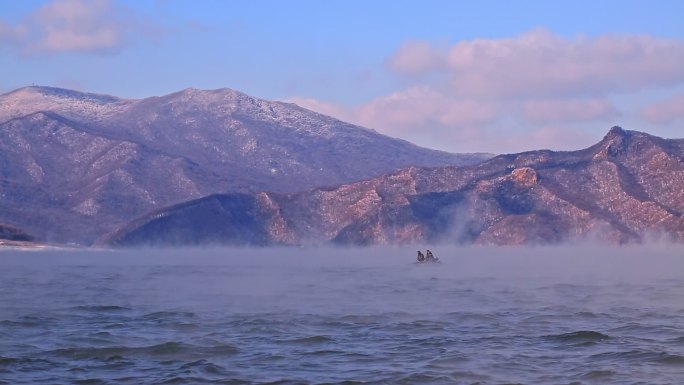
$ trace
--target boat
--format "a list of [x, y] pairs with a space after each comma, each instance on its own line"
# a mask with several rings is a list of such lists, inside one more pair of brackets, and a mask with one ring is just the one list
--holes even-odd
[[436, 257], [433, 254], [430, 250], [427, 250], [426, 255], [425, 255], [419, 250], [417, 253], [417, 263], [423, 264], [440, 263], [441, 261]]

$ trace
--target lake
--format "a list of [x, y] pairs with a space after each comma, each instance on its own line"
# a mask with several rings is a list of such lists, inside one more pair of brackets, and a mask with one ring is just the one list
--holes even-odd
[[514, 248], [434, 247], [441, 264], [415, 264], [416, 247], [351, 249], [320, 248], [136, 250], [123, 251], [85, 250], [0, 250], [0, 384], [508, 384], [680, 384], [684, 375], [684, 247], [668, 245], [611, 248], [590, 246]]

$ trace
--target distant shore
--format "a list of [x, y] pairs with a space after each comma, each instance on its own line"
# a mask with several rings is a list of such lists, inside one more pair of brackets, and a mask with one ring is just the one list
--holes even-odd
[[0, 239], [0, 252], [4, 249], [34, 250], [47, 249], [62, 249], [79, 248], [76, 246], [60, 245], [43, 243], [39, 242], [25, 241], [18, 241], [12, 240]]

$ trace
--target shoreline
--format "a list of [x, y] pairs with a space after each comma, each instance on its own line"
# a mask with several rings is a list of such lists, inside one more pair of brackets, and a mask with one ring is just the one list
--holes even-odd
[[75, 246], [61, 245], [38, 242], [9, 240], [5, 239], [0, 239], [0, 251], [5, 250], [44, 250], [49, 249], [53, 250], [66, 249], [79, 249], [82, 247]]

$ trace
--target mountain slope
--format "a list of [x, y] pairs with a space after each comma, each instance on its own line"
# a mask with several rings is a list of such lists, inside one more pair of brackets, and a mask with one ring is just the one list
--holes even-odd
[[580, 239], [597, 239], [614, 243], [636, 242], [651, 237], [684, 240], [684, 140], [667, 140], [614, 126], [600, 143], [584, 150], [569, 152], [536, 151], [499, 156], [480, 164], [467, 167], [407, 168], [388, 175], [338, 187], [293, 194], [263, 193], [251, 196], [251, 208], [247, 213], [234, 205], [230, 212], [232, 227], [243, 222], [256, 227], [255, 236], [241, 237], [232, 232], [229, 238], [222, 237], [220, 232], [229, 231], [221, 226], [197, 229], [204, 216], [194, 214], [205, 210], [216, 201], [231, 201], [235, 197], [225, 196], [205, 198], [184, 204], [182, 210], [171, 208], [141, 219], [109, 237], [106, 242], [113, 245], [167, 244], [178, 233], [196, 229], [192, 239], [208, 239], [216, 243], [234, 243], [235, 236], [243, 243], [258, 245], [327, 242], [356, 245], [425, 242], [496, 244], [554, 243]]
[[47, 87], [27, 87], [0, 96], [0, 221], [22, 228], [43, 241], [86, 244], [141, 215], [166, 206], [217, 193], [252, 193], [264, 190], [279, 192], [299, 191], [325, 185], [336, 185], [377, 176], [408, 165], [436, 166], [476, 163], [488, 157], [480, 154], [461, 155], [429, 150], [286, 103], [265, 101], [228, 89], [205, 91], [190, 89], [164, 96], [135, 100]]
[[32, 241], [32, 237], [31, 237], [22, 231], [13, 227], [1, 224], [0, 225], [0, 241], [8, 240], [9, 241]]

